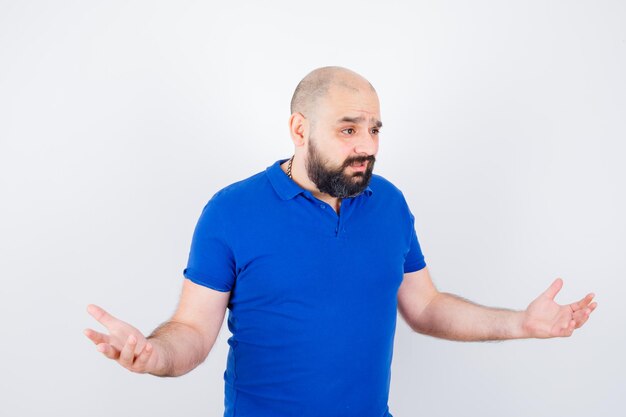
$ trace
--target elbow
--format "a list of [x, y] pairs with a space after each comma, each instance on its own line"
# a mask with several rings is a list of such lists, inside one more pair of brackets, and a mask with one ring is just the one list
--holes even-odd
[[192, 335], [190, 347], [192, 349], [189, 358], [193, 360], [193, 369], [203, 363], [208, 356], [215, 342], [215, 338], [203, 331], [192, 323], [178, 321], [178, 323], [188, 329], [188, 334]]
[[410, 328], [417, 333], [425, 335], [434, 335], [434, 317], [433, 313], [436, 302], [442, 294], [438, 292], [432, 293], [432, 295], [419, 311], [416, 312], [412, 317], [409, 323]]
[[198, 329], [194, 328], [199, 340], [198, 347], [199, 345], [198, 365], [204, 362], [208, 356], [214, 345], [215, 341], [216, 340], [205, 334]]

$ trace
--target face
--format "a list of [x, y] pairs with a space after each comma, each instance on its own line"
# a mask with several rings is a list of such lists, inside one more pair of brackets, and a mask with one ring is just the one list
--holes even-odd
[[364, 87], [357, 91], [345, 88], [332, 89], [318, 107], [313, 128], [309, 135], [307, 154], [305, 165], [309, 178], [321, 192], [337, 198], [349, 198], [360, 194], [369, 184], [371, 178], [378, 149], [378, 135], [381, 126], [379, 112], [378, 98], [375, 93]]

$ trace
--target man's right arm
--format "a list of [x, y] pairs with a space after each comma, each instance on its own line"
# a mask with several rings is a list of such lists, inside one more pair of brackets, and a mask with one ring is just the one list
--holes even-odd
[[109, 334], [100, 333], [90, 329], [85, 329], [85, 335], [97, 345], [99, 351], [109, 358], [117, 361], [122, 366], [136, 373], [148, 373], [159, 376], [179, 376], [189, 372], [205, 360], [214, 344], [224, 319], [225, 311], [230, 298], [230, 292], [222, 292], [194, 283], [188, 279], [184, 279], [182, 292], [177, 310], [170, 320], [157, 327], [147, 339], [136, 328], [114, 317], [96, 305], [89, 305], [87, 309], [89, 313], [109, 330]]
[[195, 283], [185, 278], [178, 308], [172, 318], [155, 329], [147, 339], [161, 348], [162, 354], [155, 370], [151, 374], [159, 376], [180, 376], [192, 370], [205, 360], [212, 348], [222, 325], [226, 309], [230, 296], [230, 292], [221, 292]]

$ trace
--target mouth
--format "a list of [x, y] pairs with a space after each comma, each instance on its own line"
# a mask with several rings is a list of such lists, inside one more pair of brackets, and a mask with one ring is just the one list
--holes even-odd
[[350, 165], [351, 168], [356, 171], [365, 171], [367, 167], [368, 161], [365, 161], [361, 162], [355, 162]]

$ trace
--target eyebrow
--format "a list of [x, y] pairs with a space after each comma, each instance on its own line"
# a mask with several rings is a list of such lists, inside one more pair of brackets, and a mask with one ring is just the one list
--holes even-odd
[[[347, 122], [358, 124], [366, 120], [361, 116], [354, 118], [346, 116], [337, 121], [338, 123]], [[376, 127], [381, 128], [383, 125], [381, 121], [379, 120], [375, 120], [375, 123]]]

